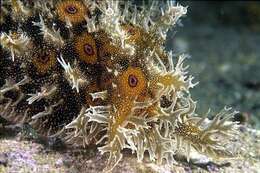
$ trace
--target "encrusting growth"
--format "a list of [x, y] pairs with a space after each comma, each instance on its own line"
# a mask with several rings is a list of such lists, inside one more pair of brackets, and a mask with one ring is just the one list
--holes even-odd
[[190, 89], [197, 85], [188, 71], [188, 66], [183, 66], [188, 55], [182, 54], [177, 57], [165, 50], [166, 34], [186, 12], [187, 8], [169, 1], [161, 4], [156, 1], [145, 6], [137, 6], [129, 2], [109, 0], [99, 1], [80, 0], [48, 1], [44, 2], [38, 1], [4, 1], [1, 7], [5, 12], [1, 14], [2, 29], [0, 38], [1, 44], [0, 73], [0, 115], [11, 122], [27, 122], [39, 132], [44, 135], [61, 137], [67, 144], [78, 144], [86, 147], [91, 144], [95, 144], [101, 153], [107, 153], [109, 157], [105, 171], [111, 171], [123, 157], [122, 150], [129, 149], [136, 154], [138, 160], [142, 162], [147, 152], [151, 161], [159, 163], [173, 164], [175, 154], [184, 153], [188, 161], [192, 150], [218, 158], [224, 156], [234, 156], [232, 152], [228, 151], [227, 146], [237, 135], [236, 126], [230, 119], [236, 112], [226, 107], [210, 121], [207, 114], [201, 117], [196, 114], [196, 103], [191, 96]]

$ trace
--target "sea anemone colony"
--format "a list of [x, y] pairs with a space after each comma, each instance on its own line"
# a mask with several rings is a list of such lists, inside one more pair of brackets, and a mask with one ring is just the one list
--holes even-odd
[[106, 170], [112, 170], [123, 157], [122, 150], [127, 149], [137, 156], [138, 161], [142, 161], [146, 156], [159, 164], [163, 163], [172, 164], [176, 153], [184, 153], [189, 161], [190, 152], [194, 150], [215, 157], [234, 155], [226, 146], [236, 134], [236, 123], [229, 121], [236, 112], [226, 107], [209, 121], [208, 113], [203, 116], [196, 115], [196, 102], [191, 98], [190, 89], [197, 84], [192, 81], [193, 77], [188, 74], [188, 66], [183, 65], [188, 55], [183, 54], [176, 56], [165, 50], [165, 46], [167, 31], [179, 22], [179, 18], [186, 14], [187, 8], [169, 1], [165, 3], [154, 2], [150, 4], [136, 6], [130, 2], [109, 0], [103, 1], [80, 0], [40, 1], [5, 0], [1, 5], [1, 21], [0, 94], [0, 115], [7, 120], [16, 123], [28, 123], [42, 135], [59, 137], [69, 144], [82, 145], [86, 147], [91, 144], [95, 144], [101, 153], [107, 153], [108, 157]]

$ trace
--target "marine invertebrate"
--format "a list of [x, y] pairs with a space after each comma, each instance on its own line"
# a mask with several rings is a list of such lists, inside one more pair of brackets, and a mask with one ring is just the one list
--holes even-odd
[[[24, 4], [32, 13], [35, 17], [21, 16], [23, 20], [17, 25], [14, 20], [4, 24], [4, 28], [1, 34], [1, 47], [3, 56], [0, 61], [1, 86], [0, 90], [1, 116], [11, 121], [18, 122], [28, 122], [40, 132], [46, 135], [53, 135], [60, 136], [69, 144], [77, 143], [86, 146], [90, 144], [97, 144], [101, 153], [108, 153], [109, 157], [106, 170], [112, 170], [123, 157], [121, 151], [127, 148], [137, 155], [137, 160], [142, 161], [146, 152], [148, 152], [150, 160], [160, 163], [166, 162], [172, 165], [175, 153], [184, 152], [188, 159], [191, 149], [207, 154], [217, 156], [233, 155], [225, 148], [227, 142], [236, 134], [236, 123], [228, 121], [235, 113], [228, 109], [224, 109], [211, 120], [196, 115], [196, 104], [191, 97], [190, 89], [198, 84], [192, 82], [193, 78], [188, 72], [188, 66], [183, 65], [187, 56], [183, 54], [175, 57], [164, 49], [165, 40], [167, 31], [185, 14], [187, 9], [170, 1], [158, 9], [154, 3], [147, 7], [139, 8], [130, 3], [110, 0], [93, 2], [86, 0], [67, 0], [58, 2], [50, 1], [44, 3], [40, 1]], [[11, 11], [10, 16], [17, 12], [7, 1], [3, 7]], [[20, 31], [18, 37], [10, 36], [6, 32], [12, 33]], [[25, 49], [29, 45], [33, 50]], [[31, 67], [37, 69], [31, 71]], [[38, 5], [43, 3], [42, 8]], [[8, 58], [11, 53], [12, 59]]]
[[84, 21], [85, 20], [84, 18], [87, 14], [88, 13], [87, 9], [84, 4], [80, 1], [74, 0], [69, 0], [65, 1], [61, 1], [61, 2], [57, 4], [56, 9], [57, 14], [60, 20], [64, 22], [68, 22], [72, 24], [77, 24]]
[[81, 60], [87, 63], [93, 64], [97, 62], [97, 52], [96, 45], [95, 41], [90, 34], [86, 33], [84, 33], [77, 38], [76, 37], [75, 44], [76, 53], [77, 51]]
[[34, 66], [39, 73], [44, 74], [48, 72], [55, 66], [57, 62], [56, 57], [56, 53], [54, 49], [52, 48], [51, 50], [51, 47], [48, 51], [47, 48], [43, 48], [41, 51], [41, 49], [36, 53], [33, 56], [32, 62]]
[[24, 34], [12, 33], [11, 32], [9, 36], [7, 33], [1, 33], [1, 38], [0, 36], [1, 44], [4, 48], [8, 48], [8, 49], [11, 53], [11, 57], [14, 62], [15, 53], [19, 55], [23, 54], [28, 47], [26, 46], [29, 44], [29, 40], [31, 40]]

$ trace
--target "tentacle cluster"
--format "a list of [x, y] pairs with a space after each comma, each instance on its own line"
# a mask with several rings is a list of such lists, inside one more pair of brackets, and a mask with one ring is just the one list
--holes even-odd
[[[40, 132], [46, 135], [54, 135], [62, 137], [68, 144], [87, 145], [94, 144], [98, 146], [101, 153], [108, 153], [109, 157], [106, 170], [112, 170], [122, 158], [122, 150], [129, 149], [136, 154], [138, 160], [142, 162], [147, 152], [151, 161], [172, 164], [174, 160], [174, 155], [180, 152], [186, 154], [187, 158], [192, 150], [215, 156], [233, 155], [227, 151], [226, 146], [231, 139], [236, 136], [235, 123], [228, 121], [235, 113], [226, 108], [210, 120], [206, 117], [196, 115], [196, 104], [191, 97], [190, 89], [198, 84], [192, 82], [193, 78], [188, 72], [188, 66], [183, 65], [187, 55], [174, 56], [164, 48], [167, 31], [179, 21], [180, 17], [186, 14], [187, 9], [170, 1], [165, 4], [160, 4], [156, 1], [146, 6], [136, 6], [129, 2], [108, 0], [102, 1], [75, 0], [53, 1], [37, 1], [5, 1], [0, 8], [6, 11], [0, 15], [3, 26], [1, 33], [0, 84], [0, 115], [10, 121], [17, 122], [28, 122]], [[19, 15], [18, 19], [14, 17]]]

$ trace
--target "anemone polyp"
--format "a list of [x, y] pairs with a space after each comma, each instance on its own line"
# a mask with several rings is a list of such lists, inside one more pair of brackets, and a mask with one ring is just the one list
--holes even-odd
[[86, 7], [81, 1], [73, 0], [66, 0], [58, 3], [56, 8], [57, 14], [60, 20], [64, 22], [71, 22], [72, 24], [76, 24], [80, 23], [84, 21], [86, 16], [88, 15], [88, 11]]
[[136, 87], [138, 83], [138, 78], [134, 75], [129, 75], [128, 79], [128, 83], [130, 87]]
[[73, 14], [77, 13], [77, 8], [75, 6], [71, 5], [72, 6], [67, 6], [66, 9], [67, 12], [71, 14]]
[[131, 43], [135, 43], [141, 40], [142, 38], [141, 33], [142, 35], [141, 30], [139, 27], [135, 26], [128, 25], [124, 25], [122, 26], [124, 30], [128, 36], [126, 40], [127, 42]]
[[86, 43], [84, 46], [84, 51], [87, 55], [92, 56], [90, 55], [94, 55], [94, 51], [92, 46], [91, 45]]
[[141, 68], [137, 67], [129, 67], [119, 76], [118, 81], [118, 88], [121, 94], [125, 96], [126, 97], [131, 96], [129, 97], [139, 96], [140, 94], [145, 88], [147, 84], [146, 77], [145, 77], [143, 72], [142, 72]]
[[79, 57], [82, 61], [86, 63], [93, 64], [97, 62], [97, 52], [96, 43], [94, 39], [93, 40], [93, 36], [88, 33], [83, 33], [75, 39], [74, 47], [76, 51], [79, 55]]
[[41, 50], [41, 53], [36, 53], [33, 57], [33, 58], [32, 62], [37, 71], [41, 74], [44, 74], [48, 72], [55, 66], [57, 62], [56, 57], [56, 52], [53, 50]]

